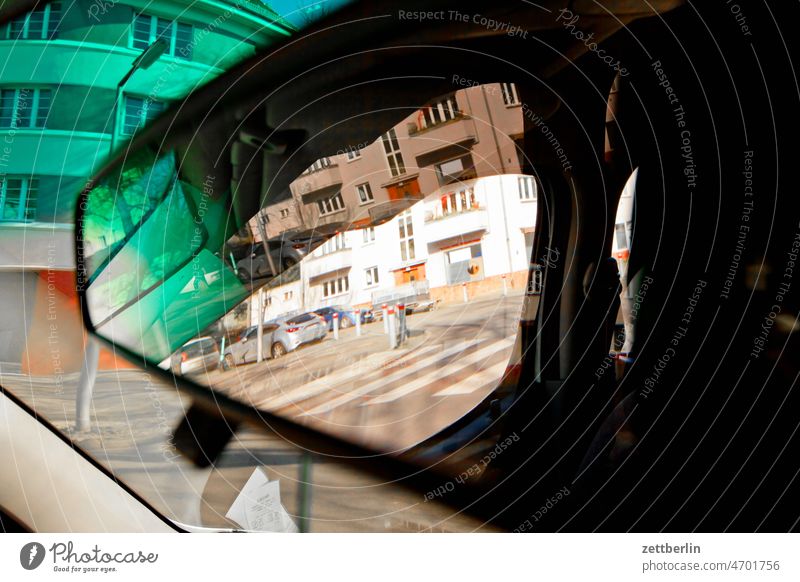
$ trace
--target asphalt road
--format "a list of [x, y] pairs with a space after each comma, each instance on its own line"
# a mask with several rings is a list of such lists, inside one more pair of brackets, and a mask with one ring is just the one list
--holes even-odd
[[[15, 373], [0, 373], [0, 383], [24, 400], [56, 427], [169, 518], [191, 526], [240, 528], [225, 515], [255, 470], [280, 483], [280, 501], [294, 523], [311, 531], [489, 531], [481, 523], [395, 484], [381, 482], [334, 459], [311, 458], [277, 436], [251, 430], [239, 431], [213, 468], [200, 469], [189, 464], [175, 449], [170, 435], [188, 404], [173, 386], [141, 371], [100, 372], [92, 400], [91, 430], [75, 433], [75, 375], [57, 382], [51, 377], [33, 377]], [[382, 322], [364, 326], [364, 336], [356, 337], [354, 328], [342, 331], [339, 341], [331, 339], [302, 348], [281, 359], [236, 368], [233, 372], [212, 371], [204, 378], [257, 405], [386, 451], [400, 450], [425, 438], [462, 416], [494, 388], [510, 359], [522, 297], [490, 298], [409, 316], [412, 338], [401, 349], [389, 350]], [[68, 479], [69, 475], [49, 475], [50, 479]]]
[[[56, 383], [52, 377], [34, 377], [17, 374], [0, 374], [0, 383], [33, 407], [74, 443], [111, 471], [116, 479], [132, 488], [165, 516], [181, 524], [211, 528], [247, 528], [225, 516], [254, 471], [262, 471], [280, 486], [280, 502], [294, 523], [309, 532], [413, 532], [422, 531], [449, 532], [494, 531], [473, 518], [455, 513], [444, 504], [425, 500], [424, 494], [406, 489], [351, 469], [347, 464], [331, 458], [313, 458], [277, 436], [250, 429], [240, 430], [212, 468], [197, 468], [183, 458], [172, 445], [171, 432], [178, 423], [187, 404], [173, 387], [143, 372], [133, 371], [105, 372], [99, 374], [93, 395], [90, 430], [75, 433], [75, 377], [67, 377], [63, 383]], [[57, 481], [71, 479], [72, 475], [46, 474], [41, 479]]]
[[362, 326], [362, 336], [358, 337], [354, 328], [341, 331], [337, 341], [330, 332], [323, 341], [304, 346], [279, 359], [238, 366], [227, 372], [219, 370], [194, 376], [197, 381], [214, 386], [260, 409], [267, 410], [357, 443], [386, 452], [400, 452], [433, 435], [471, 410], [498, 385], [512, 359], [521, 310], [522, 294], [503, 296], [499, 294], [462, 304], [452, 304], [427, 312], [409, 315], [407, 319], [411, 337], [402, 348], [391, 350], [381, 321]]

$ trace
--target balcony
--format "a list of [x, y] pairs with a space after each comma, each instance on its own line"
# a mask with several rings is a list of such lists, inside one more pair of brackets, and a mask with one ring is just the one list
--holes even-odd
[[340, 191], [343, 183], [339, 167], [335, 164], [329, 165], [303, 174], [295, 180], [294, 186], [302, 198], [304, 204], [314, 203], [318, 200], [331, 197], [337, 192]]
[[3, 155], [3, 174], [31, 175], [35, 174], [77, 176], [84, 178], [96, 172], [106, 159], [110, 144], [110, 134], [46, 129], [16, 129], [2, 128], [0, 132], [0, 138], [7, 145], [9, 152]]
[[373, 226], [382, 224], [392, 219], [399, 214], [421, 201], [421, 198], [407, 198], [403, 199], [391, 200], [385, 202], [379, 203], [368, 209], [370, 219]]
[[464, 155], [476, 143], [476, 134], [474, 125], [468, 117], [458, 117], [453, 120], [438, 124], [415, 133], [411, 136], [417, 149], [415, 156], [418, 167], [429, 166], [446, 159], [460, 155]]
[[481, 233], [488, 229], [488, 212], [483, 208], [479, 207], [438, 217], [426, 214], [425, 231], [425, 238], [431, 243], [454, 239], [470, 234]]
[[49, 222], [10, 223], [0, 222], [0, 270], [75, 270], [74, 243], [74, 233], [73, 226], [69, 224], [56, 224]]
[[344, 248], [321, 256], [313, 256], [306, 258], [303, 262], [303, 269], [311, 284], [315, 279], [332, 274], [349, 270], [352, 266], [352, 249], [348, 248]]

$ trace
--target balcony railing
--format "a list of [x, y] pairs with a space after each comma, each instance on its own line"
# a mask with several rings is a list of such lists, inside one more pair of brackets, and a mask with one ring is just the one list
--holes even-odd
[[316, 256], [312, 255], [303, 261], [307, 276], [312, 279], [335, 272], [348, 270], [352, 267], [353, 261], [352, 249], [346, 247], [323, 255]]
[[377, 290], [372, 293], [373, 308], [378, 308], [384, 304], [391, 305], [403, 301], [407, 302], [411, 299], [428, 298], [430, 289], [430, 283], [427, 279], [420, 281], [416, 281], [401, 285]]
[[428, 106], [423, 107], [417, 112], [414, 123], [409, 125], [409, 135], [414, 135], [442, 124], [464, 117], [463, 111], [459, 110], [454, 94]]
[[485, 209], [477, 206], [476, 208], [460, 212], [444, 215], [439, 219], [426, 220], [425, 229], [425, 234], [428, 242], [436, 242], [459, 237], [467, 234], [479, 232], [488, 230], [488, 215]]
[[[339, 167], [335, 164], [330, 163], [317, 166], [313, 166], [294, 181], [294, 186], [302, 197], [304, 203], [309, 203], [328, 196], [331, 196], [340, 190], [343, 183]], [[314, 163], [317, 165], [320, 161]]]

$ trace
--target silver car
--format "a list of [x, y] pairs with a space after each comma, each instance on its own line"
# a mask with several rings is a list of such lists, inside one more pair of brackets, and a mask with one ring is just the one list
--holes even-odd
[[328, 333], [327, 324], [324, 318], [312, 312], [307, 312], [297, 315], [286, 316], [272, 321], [278, 326], [272, 334], [272, 344], [270, 353], [273, 358], [277, 358], [295, 349], [303, 344], [319, 340], [325, 337]]
[[[257, 326], [251, 326], [244, 331], [240, 336], [237, 342], [232, 344], [225, 348], [224, 357], [222, 364], [223, 370], [228, 370], [236, 365], [248, 363], [257, 361], [257, 351], [258, 345], [257, 330]], [[273, 343], [273, 333], [280, 326], [276, 323], [263, 324], [262, 353], [265, 358], [270, 356]]]
[[181, 349], [175, 352], [171, 357], [170, 367], [173, 373], [177, 375], [185, 375], [197, 372], [208, 371], [216, 369], [219, 363], [220, 355], [216, 341], [211, 337], [206, 336], [188, 341]]

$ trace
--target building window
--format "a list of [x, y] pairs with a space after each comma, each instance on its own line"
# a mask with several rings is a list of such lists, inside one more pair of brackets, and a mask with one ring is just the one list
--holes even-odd
[[532, 176], [523, 176], [518, 178], [518, 183], [519, 197], [521, 201], [536, 201], [537, 196], [537, 192], [535, 180]]
[[395, 128], [393, 128], [382, 136], [383, 145], [390, 171], [393, 177], [401, 175], [406, 172], [402, 155], [400, 150]]
[[347, 159], [349, 161], [351, 161], [357, 159], [361, 157], [361, 149], [359, 148], [355, 148], [351, 149], [348, 149], [346, 153]]
[[15, 177], [9, 176], [3, 178], [0, 182], [0, 221], [29, 221], [35, 219], [38, 190], [39, 183], [38, 178]]
[[322, 256], [341, 250], [348, 248], [346, 244], [345, 233], [337, 233], [336, 235], [327, 240], [324, 244], [319, 247], [318, 256]]
[[264, 299], [264, 304], [265, 308], [267, 308], [271, 307], [272, 303], [272, 297], [269, 295], [267, 295]]
[[38, 8], [21, 17], [15, 19], [6, 25], [6, 29], [5, 38], [11, 40], [46, 40], [58, 38], [58, 28], [61, 18], [61, 2], [54, 2]]
[[375, 241], [375, 227], [369, 227], [362, 230], [363, 240], [363, 244], [367, 244], [371, 243]]
[[344, 276], [329, 280], [322, 283], [323, 293], [323, 297], [327, 298], [335, 295], [339, 295], [349, 291], [349, 275]]
[[436, 218], [440, 218], [455, 214], [469, 211], [478, 208], [479, 206], [476, 200], [474, 191], [472, 187], [453, 192], [447, 193], [441, 196], [439, 204], [435, 208], [434, 214]]
[[284, 301], [287, 301], [292, 299], [293, 295], [293, 291], [287, 291], [285, 292], [284, 293]]
[[407, 210], [398, 217], [398, 222], [400, 243], [401, 259], [404, 262], [415, 259], [415, 250], [413, 234], [413, 226], [411, 212]]
[[327, 168], [333, 165], [329, 157], [325, 157], [316, 161], [308, 168], [302, 173], [306, 174], [310, 174], [317, 171]]
[[320, 215], [323, 216], [344, 210], [344, 203], [340, 192], [330, 198], [317, 201]]
[[168, 43], [166, 54], [177, 58], [192, 60], [193, 44], [193, 29], [191, 25], [146, 14], [137, 14], [134, 16], [131, 45], [135, 49], [144, 50], [157, 39], [162, 38]]
[[281, 209], [280, 212], [280, 218], [283, 219], [288, 218], [290, 213], [289, 209]]
[[506, 106], [518, 105], [520, 103], [516, 87], [514, 83], [500, 83], [501, 91], [504, 102]]
[[433, 167], [438, 180], [439, 185], [445, 185], [457, 181], [467, 179], [474, 177], [474, 167], [471, 155], [467, 154], [458, 158], [437, 164]]
[[418, 114], [418, 127], [420, 130], [437, 125], [456, 118], [461, 115], [456, 102], [455, 95], [451, 95], [433, 104], [421, 109]]
[[0, 128], [44, 128], [50, 111], [51, 99], [51, 89], [14, 88], [0, 90]]
[[365, 278], [367, 287], [378, 285], [379, 281], [378, 268], [376, 265], [365, 270]]
[[370, 184], [369, 183], [365, 183], [356, 186], [356, 190], [361, 204], [365, 204], [372, 201], [374, 199]]
[[134, 97], [125, 95], [124, 100], [124, 114], [122, 127], [120, 131], [121, 135], [132, 135], [142, 127], [155, 119], [162, 112], [168, 107], [165, 102], [154, 100], [147, 98]]

